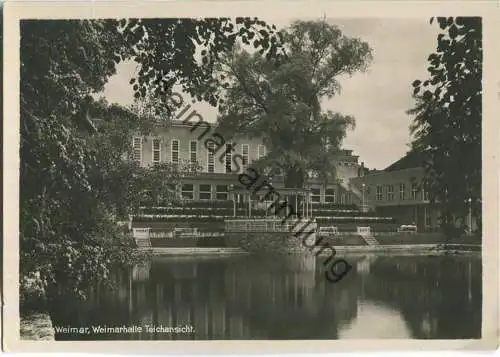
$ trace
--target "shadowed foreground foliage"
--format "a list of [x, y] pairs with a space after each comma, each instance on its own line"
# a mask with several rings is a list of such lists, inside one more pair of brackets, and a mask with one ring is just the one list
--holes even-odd
[[[130, 158], [131, 136], [135, 130], [147, 131], [151, 123], [127, 109], [95, 101], [95, 94], [101, 92], [109, 77], [116, 73], [116, 63], [127, 60], [135, 60], [141, 68], [133, 84], [137, 98], [153, 95], [160, 98], [169, 92], [176, 77], [187, 91], [195, 97], [216, 104], [219, 85], [212, 77], [212, 61], [232, 47], [237, 39], [255, 38], [256, 46], [269, 58], [277, 55], [279, 47], [274, 29], [258, 19], [240, 18], [234, 20], [221, 19], [113, 20], [26, 20], [21, 21], [21, 124], [20, 231], [20, 273], [22, 301], [33, 294], [50, 295], [68, 293], [84, 296], [88, 282], [107, 281], [112, 265], [131, 264], [134, 258], [131, 238], [116, 225], [116, 220], [134, 211], [144, 190], [174, 184], [183, 173], [167, 165], [150, 170], [138, 167]], [[197, 48], [203, 49], [201, 62], [194, 54]], [[169, 196], [166, 191], [152, 193], [157, 196]]]
[[424, 182], [425, 189], [429, 192], [431, 201], [441, 202], [445, 227], [459, 218], [459, 227], [462, 231], [467, 223], [465, 218], [470, 207], [481, 228], [481, 215], [482, 195], [481, 191], [482, 167], [482, 59], [482, 22], [480, 17], [439, 17], [430, 21], [436, 21], [442, 32], [438, 35], [436, 52], [429, 55], [429, 79], [423, 81], [417, 80], [412, 83], [418, 105], [408, 112], [416, 117], [411, 128], [414, 135], [413, 149], [424, 154], [426, 174]]

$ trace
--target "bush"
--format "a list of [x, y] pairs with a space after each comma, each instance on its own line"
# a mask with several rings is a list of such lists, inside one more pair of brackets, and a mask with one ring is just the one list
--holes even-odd
[[457, 226], [452, 223], [443, 223], [441, 226], [441, 230], [444, 235], [446, 239], [455, 238], [462, 236], [465, 232], [465, 226], [461, 225]]
[[28, 274], [20, 277], [19, 293], [20, 303], [20, 307], [22, 311], [33, 310], [44, 310], [46, 305], [46, 293], [45, 288], [47, 284], [43, 279], [39, 271], [32, 271]]

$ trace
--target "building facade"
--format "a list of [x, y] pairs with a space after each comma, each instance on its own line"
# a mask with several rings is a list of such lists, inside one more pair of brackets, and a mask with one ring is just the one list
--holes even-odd
[[413, 224], [417, 226], [420, 231], [432, 231], [437, 229], [440, 224], [440, 216], [439, 205], [430, 203], [428, 195], [423, 188], [424, 168], [421, 166], [419, 158], [414, 154], [409, 154], [383, 170], [367, 174], [361, 177], [351, 179], [351, 183], [357, 187], [362, 193], [362, 203], [369, 209], [377, 211], [381, 215], [394, 217], [399, 224]]
[[[184, 176], [178, 188], [179, 195], [186, 200], [227, 200], [246, 201], [244, 195], [238, 195], [233, 189], [239, 188], [238, 175], [245, 172], [247, 167], [255, 161], [268, 154], [269, 150], [260, 138], [238, 135], [229, 141], [217, 140], [210, 124], [200, 121], [195, 124], [190, 122], [174, 121], [166, 125], [158, 125], [149, 136], [137, 136], [133, 138], [133, 158], [146, 168], [157, 163], [190, 164], [198, 166], [199, 171]], [[333, 157], [337, 180], [326, 184], [317, 177], [310, 173], [305, 187], [311, 190], [311, 200], [313, 204], [356, 205], [364, 211], [376, 211], [378, 216], [394, 218], [398, 224], [415, 224], [419, 231], [437, 231], [440, 226], [440, 204], [432, 203], [422, 186], [424, 171], [421, 158], [415, 153], [410, 153], [383, 170], [367, 170], [351, 150], [342, 150], [340, 154]], [[276, 175], [270, 184], [278, 191], [284, 188], [283, 176]], [[468, 221], [474, 230], [477, 222], [469, 217]]]
[[[145, 136], [137, 136], [133, 138], [134, 159], [145, 167], [159, 163], [186, 164], [196, 165], [200, 171], [184, 177], [179, 191], [184, 199], [201, 200], [223, 200], [230, 199], [231, 186], [238, 185], [238, 175], [244, 172], [248, 166], [268, 153], [268, 149], [260, 138], [253, 138], [243, 135], [236, 136], [229, 141], [214, 139], [210, 134], [211, 129], [208, 124], [198, 125], [176, 121], [167, 125], [156, 127], [151, 135]], [[355, 192], [349, 183], [351, 179], [357, 177], [364, 171], [363, 166], [358, 163], [358, 156], [353, 155], [351, 150], [343, 150], [340, 155], [331, 159], [335, 160], [338, 182], [325, 184], [312, 174], [308, 178], [307, 185], [311, 190], [313, 203], [332, 203], [341, 205], [360, 204], [359, 193]], [[283, 177], [279, 175], [273, 179], [272, 184], [277, 190], [284, 187]], [[235, 161], [236, 154], [241, 156]]]

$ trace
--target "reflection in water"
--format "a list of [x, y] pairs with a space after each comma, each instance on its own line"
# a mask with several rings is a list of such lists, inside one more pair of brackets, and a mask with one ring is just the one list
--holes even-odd
[[407, 339], [412, 338], [411, 332], [405, 321], [401, 312], [387, 306], [366, 301], [358, 301], [356, 317], [353, 321], [339, 329], [339, 338], [344, 339]]
[[[150, 263], [116, 273], [117, 289], [110, 291], [94, 287], [87, 301], [77, 303], [66, 299], [51, 312], [55, 326], [143, 326], [142, 332], [114, 334], [67, 335], [57, 334], [56, 339], [328, 339], [351, 338], [479, 338], [481, 322], [481, 262], [479, 257], [456, 256], [430, 257], [413, 256], [391, 257], [350, 257], [349, 262], [355, 266], [343, 280], [333, 285], [325, 279], [322, 262], [312, 257], [269, 257], [242, 256], [227, 258], [156, 258]], [[166, 330], [146, 331], [145, 326], [182, 327], [193, 326], [194, 332], [175, 333]]]

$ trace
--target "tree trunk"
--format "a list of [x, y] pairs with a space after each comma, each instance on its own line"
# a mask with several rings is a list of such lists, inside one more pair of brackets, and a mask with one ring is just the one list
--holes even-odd
[[45, 222], [46, 224], [45, 217], [47, 209], [47, 185], [44, 184], [42, 189], [41, 198], [40, 213], [39, 218], [40, 216], [39, 225], [39, 234], [38, 239], [44, 240], [47, 238], [46, 233], [47, 232]]
[[305, 174], [304, 170], [301, 169], [296, 167], [291, 167], [286, 173], [284, 178], [284, 182], [285, 188], [302, 188], [304, 187], [305, 179]]
[[[305, 173], [303, 169], [296, 167], [291, 167], [286, 173], [284, 179], [284, 184], [285, 188], [294, 188], [303, 189], [305, 182]], [[302, 195], [292, 195], [287, 198], [288, 203], [293, 209], [295, 213], [300, 213], [301, 211], [299, 207], [302, 200]]]

